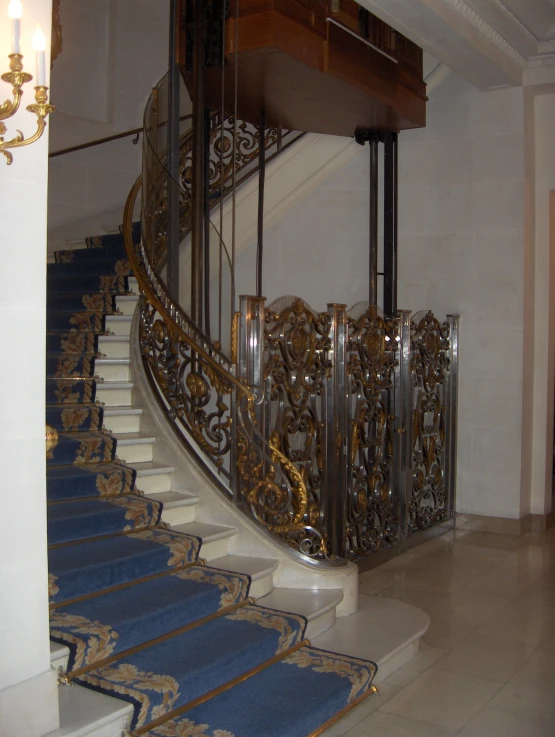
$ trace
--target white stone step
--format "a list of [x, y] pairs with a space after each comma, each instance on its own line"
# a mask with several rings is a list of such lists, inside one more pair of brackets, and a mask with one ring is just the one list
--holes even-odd
[[195, 521], [196, 509], [199, 502], [199, 498], [192, 494], [185, 492], [171, 491], [161, 492], [162, 493], [147, 495], [152, 499], [163, 503], [162, 521], [168, 523], [173, 527], [179, 525]]
[[114, 381], [118, 382], [123, 381], [129, 381], [130, 375], [130, 363], [129, 358], [115, 358], [97, 358], [95, 361], [95, 373], [105, 381]]
[[67, 646], [51, 641], [50, 642], [50, 657], [51, 667], [57, 671], [61, 666], [65, 672], [67, 667], [69, 656], [69, 649]]
[[129, 336], [100, 335], [98, 339], [98, 351], [109, 358], [128, 358], [130, 353], [130, 341]]
[[119, 311], [124, 315], [133, 315], [138, 301], [138, 294], [136, 295], [124, 295], [116, 297], [116, 306]]
[[107, 406], [112, 407], [131, 406], [133, 385], [131, 382], [104, 382], [97, 384], [96, 399]]
[[134, 707], [125, 701], [101, 694], [77, 685], [68, 686], [62, 685], [58, 687], [60, 715], [60, 728], [49, 733], [44, 737], [121, 737], [125, 728], [129, 725]]
[[312, 644], [316, 647], [347, 655], [373, 660], [378, 666], [377, 682], [382, 682], [413, 658], [419, 652], [421, 639], [428, 629], [430, 622], [429, 616], [423, 611], [405, 602], [383, 597], [360, 595], [358, 611], [354, 614], [339, 618], [333, 628], [312, 640]]
[[274, 588], [272, 592], [256, 601], [258, 605], [305, 616], [308, 622], [305, 636], [311, 639], [332, 627], [336, 620], [336, 608], [343, 598], [343, 592], [339, 589], [308, 589]]
[[168, 491], [171, 489], [172, 476], [174, 471], [174, 467], [159, 463], [153, 462], [151, 463], [133, 463], [129, 464], [137, 473], [136, 484], [139, 489], [150, 495]]
[[153, 448], [156, 438], [152, 436], [141, 435], [140, 433], [117, 433], [113, 435], [117, 441], [117, 445], [116, 452], [118, 457], [128, 463], [151, 462], [153, 459]]
[[105, 324], [106, 330], [118, 336], [129, 336], [131, 327], [132, 316], [128, 315], [107, 315]]
[[139, 432], [142, 412], [142, 409], [138, 408], [122, 406], [124, 407], [104, 407], [104, 426], [113, 433], [120, 433]]
[[211, 566], [228, 571], [245, 574], [251, 576], [251, 585], [249, 595], [256, 598], [263, 597], [271, 592], [273, 588], [273, 574], [279, 565], [279, 561], [275, 559], [269, 559], [232, 555], [228, 555], [220, 558], [212, 559], [210, 563]]
[[202, 539], [202, 544], [200, 552], [200, 556], [208, 561], [228, 555], [231, 540], [237, 533], [237, 529], [232, 527], [208, 524], [195, 521], [189, 523], [178, 525], [172, 528], [177, 531], [198, 537]]

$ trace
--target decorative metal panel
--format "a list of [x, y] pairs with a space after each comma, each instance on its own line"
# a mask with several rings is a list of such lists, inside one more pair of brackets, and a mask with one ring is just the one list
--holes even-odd
[[449, 517], [450, 513], [445, 481], [446, 460], [445, 447], [447, 424], [446, 420], [447, 406], [446, 402], [447, 376], [450, 365], [450, 327], [448, 322], [440, 323], [431, 311], [414, 314], [411, 323], [411, 372], [413, 384], [413, 400], [412, 404], [413, 420], [412, 434], [413, 444], [413, 477], [412, 492], [407, 511], [407, 535], [427, 528]]
[[330, 342], [331, 319], [327, 313], [317, 314], [302, 300], [297, 298], [283, 298], [266, 309], [264, 356], [265, 403], [263, 421], [266, 434], [299, 471], [304, 479], [308, 495], [305, 519], [304, 539], [300, 543], [301, 551], [312, 557], [321, 547], [323, 539], [323, 500], [326, 465], [325, 458], [325, 427], [326, 423], [325, 384], [331, 375]]
[[350, 425], [349, 458], [346, 519], [347, 529], [347, 553], [349, 557], [357, 557], [397, 543], [399, 539], [399, 507], [393, 492], [394, 373], [398, 352], [398, 324], [396, 320], [386, 320], [375, 307], [369, 307], [357, 317], [349, 316], [346, 365], [348, 387], [347, 408]]

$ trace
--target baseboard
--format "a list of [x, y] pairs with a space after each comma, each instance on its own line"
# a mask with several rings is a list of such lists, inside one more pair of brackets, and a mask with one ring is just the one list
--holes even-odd
[[463, 514], [456, 514], [456, 529], [461, 530], [469, 530], [477, 532], [483, 532], [513, 536], [519, 536], [533, 529], [547, 529], [538, 527], [532, 528], [531, 517], [542, 517], [542, 515], [527, 515], [519, 519], [482, 516], [481, 515]]
[[535, 532], [543, 532], [549, 529], [555, 525], [555, 512], [552, 511], [547, 514], [532, 514], [528, 515], [529, 521], [529, 530]]

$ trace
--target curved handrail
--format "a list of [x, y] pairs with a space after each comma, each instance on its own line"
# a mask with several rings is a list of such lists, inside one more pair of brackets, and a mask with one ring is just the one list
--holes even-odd
[[[141, 324], [172, 356], [179, 353], [172, 368], [166, 360], [163, 376], [166, 381], [164, 399], [168, 399], [172, 370], [182, 382], [184, 374], [179, 372], [180, 357], [186, 354], [194, 370], [188, 374], [185, 381], [193, 401], [201, 403], [206, 395], [207, 383], [202, 371], [218, 391], [218, 398], [231, 395], [236, 409], [234, 418], [237, 448], [234, 501], [243, 512], [249, 511], [252, 518], [287, 544], [287, 549], [305, 562], [320, 565], [344, 565], [346, 561], [329, 555], [326, 535], [303, 524], [307, 503], [307, 490], [303, 475], [279, 449], [278, 440], [274, 435], [268, 443], [259, 430], [254, 419], [257, 395], [235, 376], [227, 359], [196, 327], [169, 295], [163, 283], [156, 275], [142, 242], [134, 244], [132, 232], [133, 213], [143, 182], [142, 174], [137, 179], [130, 192], [124, 210], [123, 231], [128, 260], [141, 290]], [[316, 554], [311, 556], [305, 553], [303, 547], [310, 532], [318, 534], [320, 544]], [[192, 427], [193, 438], [203, 450], [210, 452], [204, 445], [202, 433]], [[179, 419], [183, 420], [188, 411], [183, 408]], [[267, 498], [273, 499], [273, 508]], [[219, 431], [225, 426], [217, 425]]]

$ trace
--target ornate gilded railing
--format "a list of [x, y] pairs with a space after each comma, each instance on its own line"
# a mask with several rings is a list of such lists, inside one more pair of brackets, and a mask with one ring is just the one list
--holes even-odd
[[[266, 307], [264, 297], [240, 297], [240, 311], [230, 316], [231, 348], [228, 355], [195, 324], [167, 290], [164, 275], [166, 240], [168, 175], [162, 144], [155, 139], [160, 128], [157, 109], [159, 89], [154, 91], [145, 115], [143, 174], [136, 182], [125, 205], [124, 232], [128, 256], [140, 289], [139, 342], [145, 370], [154, 394], [177, 434], [199, 464], [231, 502], [304, 560], [320, 565], [342, 565], [344, 561], [399, 548], [417, 533], [450, 519], [454, 513], [456, 462], [458, 318], [452, 315], [442, 323], [431, 313], [401, 312], [386, 320], [377, 308], [361, 302], [348, 312], [344, 305], [332, 304], [320, 314], [298, 297], [283, 297]], [[211, 206], [220, 202], [233, 187], [258, 170], [257, 130], [247, 124], [213, 115], [210, 122], [209, 193]], [[181, 137], [179, 176], [181, 237], [187, 234], [191, 217], [191, 136], [189, 131]], [[280, 131], [266, 131], [265, 146], [269, 158], [284, 148]], [[141, 200], [141, 241], [132, 242], [133, 212]]]
[[182, 439], [220, 482], [219, 486], [238, 506], [308, 561], [338, 565], [342, 563], [329, 554], [324, 534], [317, 549], [307, 546], [310, 511], [304, 476], [282, 451], [277, 436], [266, 440], [256, 423], [258, 395], [236, 376], [235, 368], [231, 361], [209, 341], [170, 297], [162, 280], [156, 275], [143, 241], [134, 244], [132, 234], [133, 214], [142, 184], [140, 176], [128, 196], [124, 216], [124, 235], [129, 261], [140, 288], [140, 319], [139, 338], [145, 369], [155, 395]]
[[441, 324], [431, 312], [416, 314], [412, 321], [408, 312], [401, 312], [393, 319], [385, 319], [376, 308], [362, 302], [347, 312], [344, 305], [330, 304], [326, 313], [317, 313], [298, 297], [282, 297], [266, 308], [262, 298], [242, 297], [238, 368], [253, 386], [261, 386], [264, 399], [257, 408], [257, 425], [297, 469], [306, 485], [307, 503], [303, 545], [310, 556], [325, 539], [330, 554], [354, 559], [384, 550], [395, 549], [416, 532], [452, 518], [454, 514], [458, 340], [458, 317], [450, 316]]

